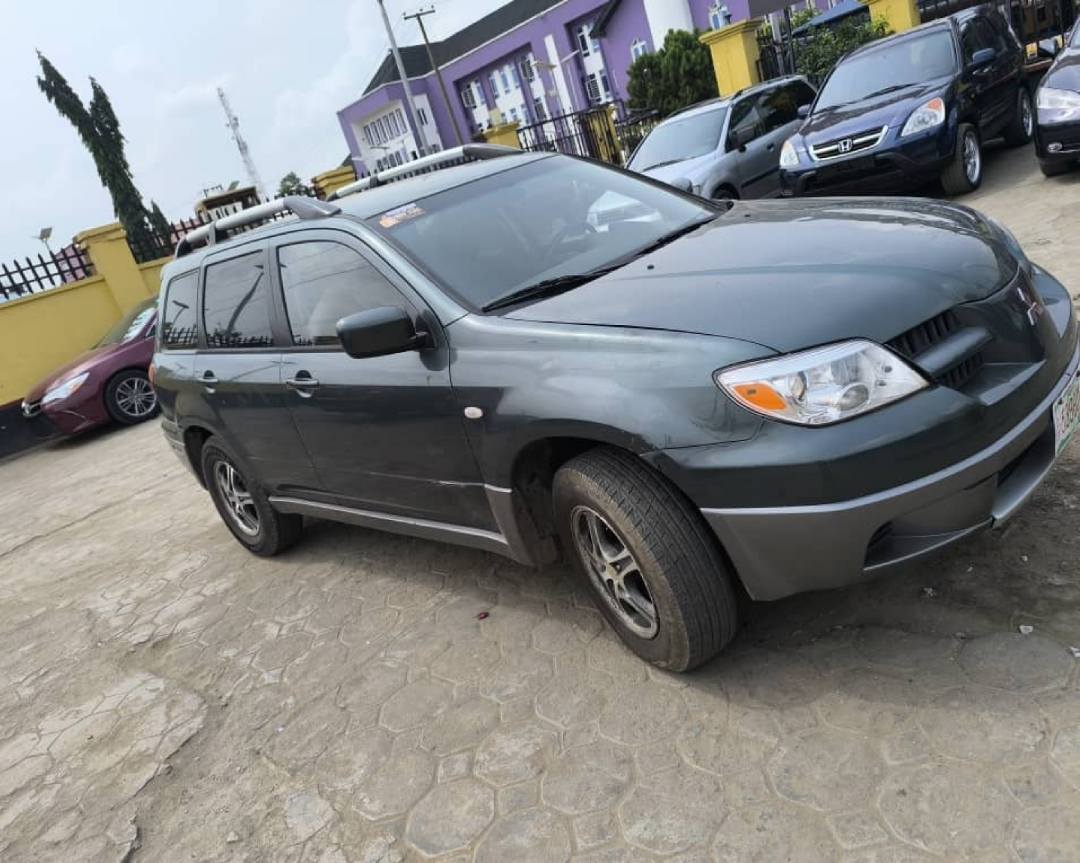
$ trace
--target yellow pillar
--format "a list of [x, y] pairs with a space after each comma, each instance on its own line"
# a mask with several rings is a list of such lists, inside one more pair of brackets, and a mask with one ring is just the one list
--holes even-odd
[[121, 316], [139, 303], [144, 301], [157, 292], [148, 290], [146, 283], [126, 241], [126, 233], [119, 222], [84, 231], [76, 235], [75, 241], [85, 248], [97, 274], [104, 278]]
[[344, 165], [321, 173], [313, 177], [311, 181], [318, 198], [325, 200], [336, 190], [350, 183], [354, 182], [357, 178], [354, 168], [350, 165]]
[[872, 20], [884, 19], [887, 23], [892, 33], [900, 33], [918, 26], [921, 22], [916, 0], [861, 0], [867, 7]]
[[742, 21], [703, 34], [699, 40], [710, 48], [718, 89], [721, 95], [730, 95], [744, 88], [760, 82], [757, 64], [759, 53], [757, 41], [757, 32], [763, 22], [756, 18]]
[[512, 147], [521, 149], [517, 133], [520, 124], [515, 122], [496, 124], [484, 132], [484, 136], [487, 143]]

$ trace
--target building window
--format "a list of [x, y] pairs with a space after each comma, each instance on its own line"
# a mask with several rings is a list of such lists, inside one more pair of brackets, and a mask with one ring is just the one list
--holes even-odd
[[533, 57], [531, 53], [527, 58], [523, 59], [520, 63], [521, 74], [525, 80], [532, 82], [535, 78], [535, 69]]
[[612, 98], [612, 95], [606, 70], [605, 69], [601, 69], [598, 74], [601, 88], [602, 98], [603, 102], [610, 102]]
[[489, 74], [489, 81], [493, 95], [497, 98], [500, 93], [498, 78], [494, 71]]
[[535, 116], [537, 120], [542, 121], [547, 119], [547, 113], [543, 98], [541, 97], [534, 97], [533, 103]]
[[509, 94], [512, 89], [507, 72], [507, 67], [503, 66], [499, 71], [499, 76], [501, 80], [503, 91], [505, 94]]
[[477, 105], [475, 93], [472, 82], [471, 82], [460, 91], [460, 92], [463, 105], [469, 109], [475, 109]]
[[591, 55], [594, 41], [591, 38], [591, 24], [583, 24], [575, 29], [575, 34], [579, 50], [583, 58]]
[[636, 39], [631, 44], [631, 57], [633, 61], [648, 53], [648, 45], [644, 40]]
[[417, 112], [421, 125], [428, 126], [428, 119], [426, 111], [423, 107], [418, 107]]
[[715, 4], [710, 7], [709, 14], [710, 25], [714, 30], [719, 29], [730, 24], [732, 20], [732, 16], [727, 6], [722, 4]]
[[405, 119], [404, 115], [400, 109], [396, 109], [396, 114], [403, 134], [408, 131], [408, 126]]

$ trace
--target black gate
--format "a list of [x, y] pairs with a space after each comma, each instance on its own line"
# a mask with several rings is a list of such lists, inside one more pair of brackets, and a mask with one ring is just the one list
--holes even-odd
[[553, 116], [541, 121], [520, 127], [517, 132], [519, 144], [524, 151], [547, 151], [587, 157], [622, 166], [625, 160], [611, 106], [601, 106], [591, 109]]
[[786, 44], [778, 41], [774, 38], [771, 28], [765, 27], [757, 31], [758, 56], [757, 63], [757, 72], [761, 81], [767, 81], [771, 79], [795, 73], [794, 41], [788, 38]]

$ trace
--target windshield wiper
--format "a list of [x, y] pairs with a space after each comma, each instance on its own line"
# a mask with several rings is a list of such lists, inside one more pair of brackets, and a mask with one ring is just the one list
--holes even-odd
[[646, 171], [668, 166], [684, 160], [681, 158], [675, 158], [653, 164], [644, 168], [639, 169], [635, 169], [643, 172]]
[[861, 100], [869, 99], [878, 96], [897, 91], [912, 86], [912, 83], [904, 83], [900, 84], [895, 84], [873, 92], [861, 97]]
[[550, 278], [516, 289], [489, 302], [481, 307], [481, 311], [488, 312], [529, 300], [552, 296], [570, 290], [604, 275], [623, 265], [622, 264], [606, 266], [582, 273], [566, 274]]
[[714, 213], [704, 217], [696, 219], [690, 223], [661, 236], [651, 243], [633, 252], [631, 257], [635, 259], [651, 253], [690, 233], [718, 217]]

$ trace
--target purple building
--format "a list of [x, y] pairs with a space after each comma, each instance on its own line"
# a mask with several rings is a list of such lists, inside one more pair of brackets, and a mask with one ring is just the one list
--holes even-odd
[[[431, 47], [447, 88], [453, 118], [449, 114], [423, 44], [400, 48], [428, 152], [458, 145], [458, 133], [467, 144], [498, 117], [526, 125], [592, 106], [626, 99], [626, 70], [635, 58], [660, 46], [669, 30], [711, 30], [748, 17], [748, 0], [511, 0], [502, 7]], [[406, 106], [403, 87], [389, 52], [360, 98], [337, 113], [358, 175], [409, 161], [425, 152]]]

